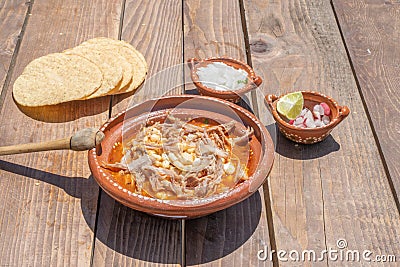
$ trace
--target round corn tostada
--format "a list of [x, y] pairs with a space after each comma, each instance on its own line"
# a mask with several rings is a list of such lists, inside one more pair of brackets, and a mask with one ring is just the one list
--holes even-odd
[[99, 89], [87, 98], [92, 98], [101, 96], [106, 95], [110, 92], [119, 87], [120, 84], [123, 78], [123, 72], [122, 67], [118, 64], [124, 59], [110, 52], [106, 51], [99, 50], [81, 46], [76, 47], [63, 52], [67, 55], [78, 55], [85, 58], [95, 64], [99, 67], [103, 75], [103, 81]]
[[21, 105], [33, 107], [49, 105], [53, 105], [61, 103], [84, 98], [92, 94], [101, 86], [103, 80], [103, 76], [98, 66], [90, 61], [78, 55], [66, 55], [62, 53], [54, 53], [36, 59], [29, 63], [24, 70], [22, 74], [18, 77], [14, 83], [13, 92], [13, 96], [16, 102]]
[[121, 88], [118, 92], [114, 92], [115, 94], [131, 92], [138, 88], [143, 82], [146, 76], [148, 69], [148, 67], [144, 56], [131, 45], [123, 40], [117, 40], [103, 37], [99, 37], [88, 40], [82, 43], [81, 46], [87, 46], [89, 47], [94, 46], [97, 48], [101, 48], [105, 50], [111, 50], [117, 52], [129, 62], [131, 63], [132, 67], [132, 81], [127, 85]]

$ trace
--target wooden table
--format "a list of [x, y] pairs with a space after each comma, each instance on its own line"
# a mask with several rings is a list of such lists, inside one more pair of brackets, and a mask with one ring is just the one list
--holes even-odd
[[[0, 145], [45, 141], [65, 137], [84, 127], [98, 127], [110, 117], [127, 108], [133, 96], [105, 97], [82, 103], [70, 103], [45, 111], [40, 109], [25, 115], [12, 100], [12, 83], [31, 60], [43, 55], [72, 47], [90, 38], [102, 36], [126, 40], [143, 53], [149, 65], [148, 77], [168, 67], [183, 63], [189, 58], [227, 55], [248, 62], [263, 79], [262, 94], [280, 93], [297, 89], [314, 90], [328, 94], [351, 109], [351, 115], [322, 143], [310, 146], [294, 144], [278, 133], [262, 98], [255, 94], [249, 96], [253, 110], [275, 137], [276, 151], [274, 167], [264, 186], [250, 198], [230, 208], [202, 218], [183, 222], [156, 218], [130, 209], [116, 202], [99, 189], [90, 173], [85, 152], [55, 151], [0, 157], [0, 266], [128, 266], [179, 265], [220, 266], [293, 266], [297, 265], [366, 266], [366, 261], [346, 262], [327, 257], [317, 262], [284, 261], [290, 251], [314, 250], [318, 253], [324, 250], [338, 249], [338, 240], [346, 239], [347, 250], [372, 251], [371, 260], [377, 255], [395, 255], [400, 263], [400, 218], [399, 214], [400, 172], [399, 162], [400, 144], [399, 104], [400, 84], [400, 2], [396, 0], [328, 0], [313, 1], [285, 0], [187, 0], [183, 1], [93, 0], [52, 1], [48, 0], [0, 0]], [[259, 250], [266, 249], [287, 251], [286, 256], [275, 252], [273, 260], [258, 260]], [[164, 85], [160, 83], [151, 91], [138, 91], [134, 101], [140, 101], [154, 95]], [[184, 93], [191, 86], [179, 86], [172, 93]], [[388, 266], [397, 264], [372, 262], [371, 265]], [[183, 73], [177, 73], [172, 79], [180, 79]]]

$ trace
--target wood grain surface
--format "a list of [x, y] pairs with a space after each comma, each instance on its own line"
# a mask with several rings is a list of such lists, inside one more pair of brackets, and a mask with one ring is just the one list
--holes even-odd
[[[0, 0], [0, 85], [2, 89], [0, 101], [0, 146], [53, 140], [67, 137], [85, 127], [100, 127], [106, 120], [134, 104], [167, 94], [196, 93], [188, 75], [188, 67], [180, 65], [189, 58], [227, 55], [248, 62], [264, 80], [260, 90], [247, 97], [249, 107], [258, 115], [272, 135], [276, 146], [275, 163], [271, 174], [263, 188], [246, 200], [232, 207], [205, 217], [186, 221], [183, 234], [181, 221], [165, 220], [134, 211], [116, 202], [101, 190], [90, 175], [86, 152], [51, 151], [0, 157], [0, 266], [272, 266], [272, 260], [259, 261], [256, 254], [260, 249], [292, 251], [314, 250], [317, 254], [324, 250], [337, 249], [337, 240], [346, 239], [348, 250], [371, 250], [373, 259], [378, 254], [395, 254], [399, 252], [400, 217], [397, 197], [392, 194], [400, 191], [399, 168], [397, 164], [399, 125], [393, 118], [398, 113], [397, 78], [399, 46], [399, 3], [395, 1], [359, 0], [330, 1], [280, 0], [201, 0], [137, 1], [132, 0], [60, 1], [37, 0], [28, 2]], [[150, 68], [146, 81], [134, 94], [100, 98], [82, 102], [72, 102], [46, 108], [25, 108], [16, 106], [12, 97], [12, 84], [28, 63], [38, 57], [72, 47], [90, 38], [99, 36], [124, 39], [143, 53]], [[320, 91], [335, 98], [340, 104], [349, 106], [351, 113], [324, 142], [314, 145], [297, 145], [279, 134], [262, 98], [268, 93], [280, 94], [298, 89]], [[316, 262], [277, 261], [276, 255], [273, 266], [365, 266], [365, 262], [347, 262], [324, 259]]]
[[3, 88], [8, 73], [10, 68], [11, 63], [15, 50], [18, 49], [17, 45], [20, 39], [20, 35], [22, 31], [24, 22], [26, 17], [26, 13], [30, 4], [29, 2], [23, 1], [17, 1], [1, 0], [0, 3], [0, 93]]
[[400, 123], [397, 119], [400, 115], [399, 75], [400, 65], [400, 1], [361, 1], [333, 1], [334, 7], [358, 82], [363, 97], [379, 144], [382, 150], [383, 157], [385, 162], [397, 196], [400, 194], [400, 168], [398, 160], [400, 153]]
[[[269, 180], [275, 238], [277, 249], [294, 250], [312, 249], [319, 252], [325, 249], [337, 249], [336, 242], [341, 238], [347, 239], [348, 249], [370, 249], [374, 255], [384, 253], [394, 254], [400, 250], [399, 244], [395, 239], [400, 230], [399, 215], [371, 129], [346, 54], [332, 8], [329, 1], [260, 1], [244, 0], [252, 61], [255, 71], [264, 77], [263, 94], [279, 94], [290, 91], [303, 90], [316, 90], [331, 96], [340, 104], [349, 106], [352, 112], [350, 116], [335, 129], [327, 140], [315, 145], [299, 145], [287, 140], [279, 133], [276, 137], [277, 154], [273, 170]], [[325, 261], [312, 263], [278, 262], [283, 266], [305, 265], [344, 266], [342, 261]], [[273, 121], [265, 109], [260, 109], [260, 116], [270, 128], [274, 128]]]
[[[265, 200], [262, 188], [251, 197], [232, 207], [205, 217], [186, 221], [186, 264], [192, 266], [272, 266], [271, 262], [259, 262], [257, 258], [258, 250], [270, 245]], [[214, 56], [228, 56], [246, 62], [246, 51], [239, 1], [214, 0], [201, 1], [197, 0], [185, 1], [184, 8], [184, 55], [186, 60], [192, 57], [203, 58]], [[190, 78], [187, 66], [185, 72], [185, 88], [187, 93], [196, 93]], [[248, 95], [248, 102], [253, 106]]]
[[[126, 110], [130, 106], [165, 94], [182, 93], [182, 66], [168, 68], [182, 63], [182, 44], [181, 1], [162, 1], [152, 0], [150, 1], [126, 1], [123, 15], [124, 19], [121, 39], [130, 43], [143, 54], [149, 66], [149, 71], [144, 85], [133, 94], [115, 97], [111, 112], [112, 116]], [[118, 203], [102, 192], [99, 207], [99, 215], [93, 260], [93, 266], [166, 266], [181, 265], [181, 220], [168, 220], [154, 217], [128, 208]]]
[[[91, 176], [87, 161], [87, 152], [57, 151], [44, 152], [1, 157], [0, 162], [0, 186], [2, 190], [0, 197], [0, 237], [0, 265], [9, 266], [88, 266], [91, 260], [98, 195], [98, 187]], [[51, 110], [42, 109], [36, 111], [36, 120], [21, 112], [12, 99], [12, 84], [28, 63], [36, 58], [49, 53], [56, 52], [72, 47], [89, 38], [97, 36], [106, 36], [117, 38], [122, 1], [39, 1], [34, 1], [28, 20], [14, 68], [9, 70], [13, 73], [10, 84], [4, 88], [5, 97], [0, 114], [0, 145], [6, 145], [54, 140], [69, 136], [78, 130], [87, 127], [99, 127], [108, 117], [109, 98], [102, 98], [86, 102], [73, 102]], [[46, 120], [50, 118], [54, 121], [61, 121], [51, 123]], [[14, 27], [10, 22], [10, 27]]]

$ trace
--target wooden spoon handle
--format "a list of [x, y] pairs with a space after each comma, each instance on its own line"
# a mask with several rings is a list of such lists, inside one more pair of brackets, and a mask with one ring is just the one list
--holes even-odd
[[51, 141], [39, 143], [35, 143], [15, 145], [10, 146], [0, 147], [0, 155], [5, 155], [25, 153], [35, 152], [42, 151], [55, 150], [70, 149], [76, 151], [82, 151], [91, 149], [95, 147], [100, 144], [104, 137], [104, 133], [94, 128], [87, 128], [77, 132], [71, 137], [58, 140]]

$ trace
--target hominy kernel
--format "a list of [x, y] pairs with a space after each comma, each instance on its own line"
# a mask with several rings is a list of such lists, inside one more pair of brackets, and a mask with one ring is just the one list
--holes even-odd
[[157, 159], [154, 163], [155, 166], [157, 167], [161, 167], [162, 165], [163, 164], [159, 161]]
[[155, 154], [150, 155], [158, 161], [162, 161], [162, 157], [160, 155], [153, 153]]
[[161, 140], [161, 139], [160, 135], [156, 134], [151, 134], [150, 139], [152, 142], [157, 142]]
[[165, 168], [169, 168], [170, 164], [169, 161], [164, 160], [163, 162], [162, 160], [162, 167]]
[[195, 152], [195, 148], [191, 147], [190, 146], [187, 150], [188, 153], [194, 153]]

